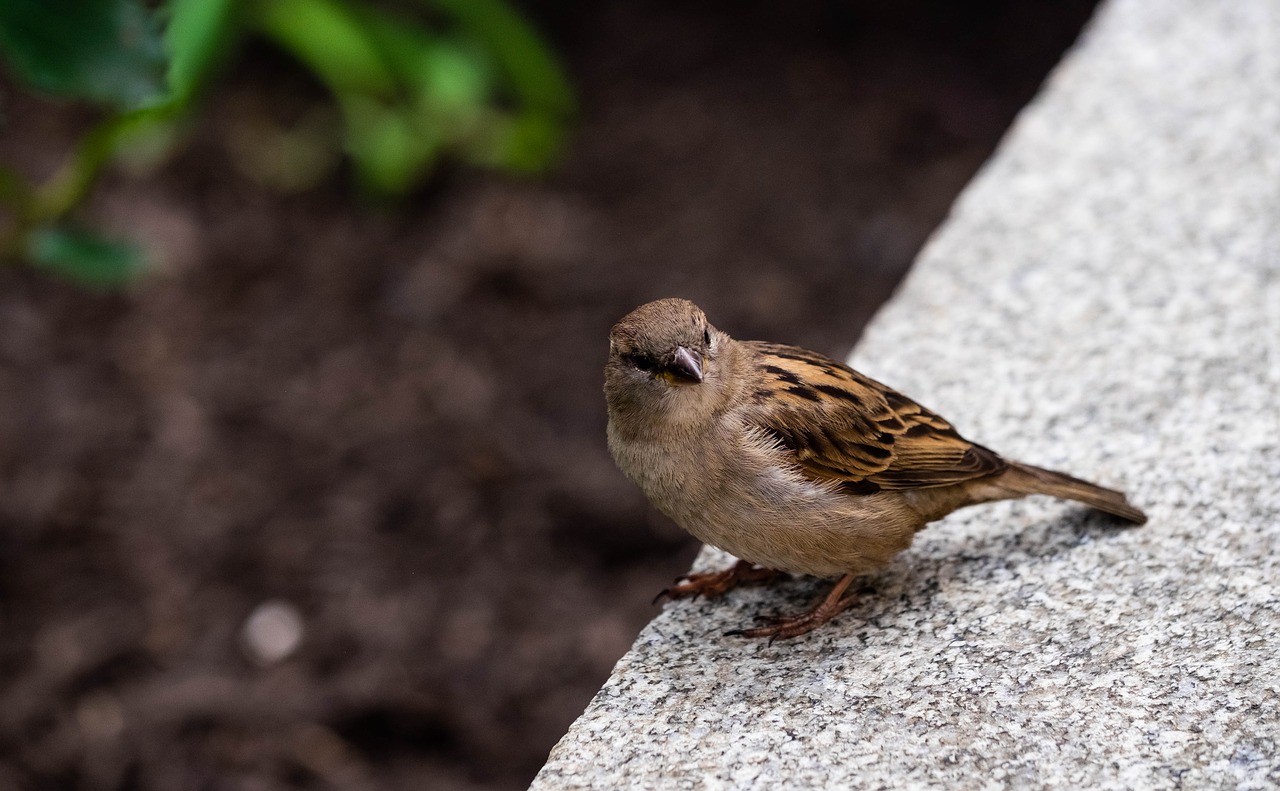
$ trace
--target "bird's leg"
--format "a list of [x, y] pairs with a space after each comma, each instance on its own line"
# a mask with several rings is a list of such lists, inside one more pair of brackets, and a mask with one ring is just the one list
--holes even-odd
[[807, 612], [796, 616], [780, 618], [776, 617], [766, 618], [768, 625], [747, 629], [732, 630], [726, 635], [739, 635], [752, 638], [767, 637], [772, 641], [776, 639], [787, 639], [804, 634], [828, 621], [851, 605], [855, 599], [841, 600], [844, 594], [854, 578], [854, 574], [846, 574], [835, 585], [822, 601]]
[[673, 585], [660, 592], [654, 599], [655, 604], [665, 596], [672, 599], [677, 599], [704, 595], [711, 598], [721, 595], [742, 583], [768, 580], [786, 573], [780, 571], [759, 566], [740, 559], [734, 566], [720, 571], [689, 574], [678, 577]]

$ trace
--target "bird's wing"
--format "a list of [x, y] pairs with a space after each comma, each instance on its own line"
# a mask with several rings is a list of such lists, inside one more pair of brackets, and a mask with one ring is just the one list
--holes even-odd
[[1005, 469], [1006, 463], [995, 453], [962, 437], [946, 420], [890, 388], [824, 356], [796, 347], [748, 341], [745, 345], [755, 353], [761, 385], [753, 395], [749, 420], [774, 436], [793, 454], [802, 473], [814, 480], [835, 483], [853, 493], [938, 487], [992, 475]]

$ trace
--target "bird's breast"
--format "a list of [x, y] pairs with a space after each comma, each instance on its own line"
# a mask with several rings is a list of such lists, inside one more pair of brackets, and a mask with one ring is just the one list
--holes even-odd
[[639, 485], [656, 507], [700, 540], [751, 562], [792, 572], [827, 576], [875, 568], [909, 544], [918, 519], [897, 495], [851, 496], [802, 476], [785, 451], [766, 436], [745, 429], [731, 430], [717, 436], [679, 441], [649, 441], [623, 440], [610, 430], [610, 448], [620, 468]]
[[616, 463], [625, 474], [637, 483], [654, 505], [679, 522], [687, 507], [706, 498], [709, 478], [714, 478], [722, 463], [713, 458], [714, 454], [708, 452], [708, 444], [703, 438], [682, 436], [674, 439], [669, 438], [623, 437], [611, 421], [608, 432], [609, 447]]

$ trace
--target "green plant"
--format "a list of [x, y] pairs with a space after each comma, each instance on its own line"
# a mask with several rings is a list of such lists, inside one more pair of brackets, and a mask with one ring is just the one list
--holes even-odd
[[198, 97], [242, 38], [259, 36], [295, 57], [329, 90], [342, 120], [344, 147], [365, 190], [398, 197], [421, 185], [442, 157], [516, 173], [537, 173], [555, 159], [574, 106], [573, 94], [558, 64], [536, 33], [504, 0], [423, 0], [393, 9], [361, 0], [168, 0], [158, 5], [133, 0], [5, 0], [0, 3], [0, 51], [15, 74], [32, 88], [61, 98], [93, 102], [103, 108], [103, 118], [80, 139], [61, 167], [44, 183], [31, 185], [10, 168], [0, 168], [0, 202], [13, 216], [0, 240], [0, 257], [33, 264], [82, 283], [104, 286], [123, 282], [141, 269], [142, 253], [128, 242], [103, 239], [70, 218], [108, 162], [143, 139], [167, 135], [198, 107]]

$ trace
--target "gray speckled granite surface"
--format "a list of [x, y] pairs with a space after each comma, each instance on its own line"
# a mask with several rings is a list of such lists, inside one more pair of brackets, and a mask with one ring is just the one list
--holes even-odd
[[[645, 629], [592, 704], [554, 750], [532, 788], [1278, 788], [1280, 779], [1280, 4], [1274, 0], [1111, 0], [964, 196], [854, 355], [855, 366], [904, 390], [953, 420], [965, 434], [1004, 453], [1124, 488], [1152, 517], [1147, 527], [1130, 530], [1049, 498], [969, 508], [933, 526], [887, 570], [866, 580], [860, 603], [814, 634], [773, 645], [720, 635], [757, 614], [805, 608], [823, 588], [812, 579], [738, 591], [719, 601], [672, 604]], [[726, 562], [708, 549], [699, 566]]]

